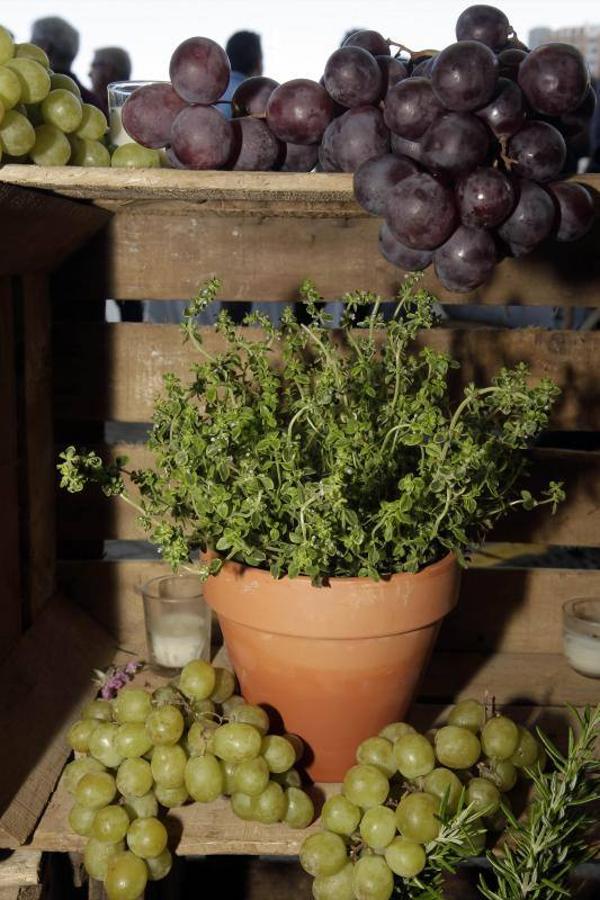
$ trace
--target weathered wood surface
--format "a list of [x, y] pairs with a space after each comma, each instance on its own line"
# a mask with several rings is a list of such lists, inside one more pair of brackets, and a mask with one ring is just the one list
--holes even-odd
[[32, 832], [70, 752], [65, 737], [77, 711], [96, 691], [89, 678], [92, 668], [109, 665], [114, 656], [114, 640], [73, 604], [56, 598], [43, 612], [6, 660], [0, 670], [0, 717], [5, 738], [0, 743], [0, 848], [12, 848], [24, 843]]
[[[55, 346], [55, 413], [62, 421], [103, 419], [137, 422], [150, 421], [156, 396], [162, 391], [164, 372], [174, 372], [187, 379], [193, 363], [201, 358], [183, 343], [181, 329], [175, 325], [123, 324], [106, 325], [88, 324], [64, 325], [57, 330]], [[597, 402], [597, 381], [595, 370], [600, 352], [600, 332], [547, 331], [536, 329], [517, 330], [441, 328], [429, 331], [420, 336], [417, 343], [448, 352], [463, 363], [461, 370], [453, 376], [456, 393], [472, 379], [481, 384], [488, 382], [501, 366], [524, 361], [530, 365], [533, 378], [550, 377], [564, 390], [552, 419], [555, 429], [600, 429], [600, 406]], [[213, 354], [224, 349], [224, 341], [212, 328], [203, 329], [205, 349]], [[249, 338], [261, 336], [260, 329], [247, 329]]]
[[14, 851], [0, 861], [0, 888], [29, 886], [38, 884], [41, 864], [41, 851], [22, 848]]

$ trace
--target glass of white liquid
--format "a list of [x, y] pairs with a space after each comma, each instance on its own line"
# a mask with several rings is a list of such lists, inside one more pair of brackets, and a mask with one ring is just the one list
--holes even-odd
[[109, 134], [109, 141], [114, 147], [133, 142], [133, 138], [131, 138], [125, 130], [122, 123], [122, 108], [128, 98], [136, 89], [145, 85], [153, 84], [158, 82], [144, 81], [125, 81], [121, 82], [113, 82], [108, 85]]
[[587, 677], [600, 678], [600, 598], [576, 598], [564, 604], [563, 609], [563, 640], [565, 656], [574, 670]]
[[198, 576], [182, 574], [162, 576], [151, 580], [141, 588], [144, 605], [147, 644], [149, 661], [152, 667], [164, 674], [174, 674], [190, 661], [196, 659], [210, 660], [211, 638], [211, 612], [203, 600], [202, 583]]

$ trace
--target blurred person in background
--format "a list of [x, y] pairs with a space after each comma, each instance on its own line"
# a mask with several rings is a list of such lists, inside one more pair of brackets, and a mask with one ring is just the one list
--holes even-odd
[[[235, 32], [229, 39], [225, 48], [231, 64], [231, 73], [228, 86], [221, 101], [230, 101], [237, 87], [249, 77], [263, 75], [263, 56], [260, 36], [254, 32], [246, 31]], [[229, 103], [217, 104], [217, 108], [227, 117], [231, 119], [231, 107]]]
[[48, 56], [51, 68], [54, 72], [67, 75], [73, 79], [80, 89], [82, 101], [98, 106], [98, 101], [93, 93], [82, 85], [72, 70], [72, 66], [79, 50], [80, 37], [78, 31], [65, 20], [57, 16], [52, 16], [39, 19], [34, 22], [32, 29], [31, 42], [42, 48]]
[[89, 76], [93, 91], [104, 113], [108, 116], [108, 104], [107, 87], [111, 82], [129, 81], [131, 77], [131, 60], [127, 51], [119, 47], [104, 47], [96, 50], [90, 67]]

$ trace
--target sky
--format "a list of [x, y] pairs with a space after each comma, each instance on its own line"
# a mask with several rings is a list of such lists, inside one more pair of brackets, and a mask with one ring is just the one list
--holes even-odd
[[[141, 80], [162, 80], [167, 78], [169, 57], [179, 42], [193, 35], [207, 35], [223, 45], [231, 33], [243, 29], [256, 31], [262, 35], [265, 74], [281, 81], [297, 77], [319, 78], [329, 55], [339, 44], [344, 33], [352, 28], [369, 27], [413, 49], [442, 48], [454, 40], [454, 26], [458, 15], [469, 3], [444, 0], [319, 0], [223, 0], [207, 2], [200, 0], [0, 0], [0, 22], [14, 32], [18, 41], [28, 41], [32, 21], [41, 16], [60, 15], [78, 28], [81, 35], [81, 47], [74, 69], [85, 84], [94, 48], [118, 44], [129, 51], [133, 61], [133, 78]], [[552, 27], [600, 24], [600, 3], [596, 0], [513, 0], [495, 3], [505, 11], [519, 35], [525, 38], [530, 28], [540, 25]]]

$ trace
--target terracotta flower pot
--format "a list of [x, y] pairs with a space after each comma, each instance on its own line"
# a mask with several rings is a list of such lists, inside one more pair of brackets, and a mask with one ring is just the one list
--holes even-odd
[[442, 619], [456, 604], [460, 572], [453, 554], [415, 574], [397, 574], [378, 583], [366, 578], [332, 578], [327, 587], [315, 588], [306, 577], [275, 579], [266, 571], [229, 563], [204, 586], [205, 599], [218, 615], [228, 653], [245, 697], [252, 703], [269, 705], [280, 713], [287, 731], [300, 735], [309, 747], [308, 771], [316, 781], [339, 781], [353, 762], [358, 744], [389, 722], [403, 720], [432, 651]]

